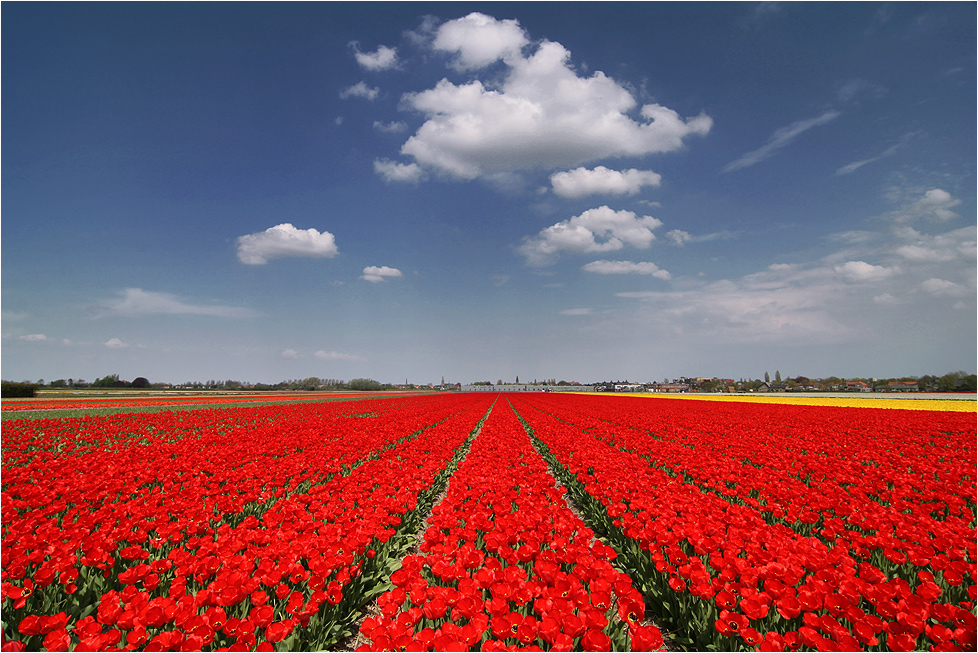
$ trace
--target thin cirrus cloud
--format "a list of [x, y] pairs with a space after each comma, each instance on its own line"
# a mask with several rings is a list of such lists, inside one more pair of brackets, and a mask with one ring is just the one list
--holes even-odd
[[362, 362], [367, 360], [361, 356], [333, 351], [318, 350], [312, 355], [315, 357], [322, 360], [335, 361], [347, 361]]
[[648, 248], [655, 239], [654, 230], [662, 225], [661, 221], [651, 216], [639, 216], [633, 212], [625, 210], [614, 211], [607, 206], [601, 206], [546, 228], [533, 237], [526, 237], [518, 249], [526, 259], [527, 264], [535, 266], [547, 265], [555, 261], [563, 252], [583, 254], [616, 251], [628, 246], [640, 249]]
[[[334, 351], [318, 350], [311, 355], [315, 358], [327, 361], [348, 361], [361, 362], [367, 360], [361, 356]], [[280, 352], [280, 357], [285, 359], [294, 360], [298, 360], [304, 358], [304, 354], [292, 348], [286, 348]]]
[[874, 157], [853, 162], [846, 165], [842, 166], [836, 170], [836, 175], [843, 175], [850, 174], [862, 167], [893, 155], [910, 142], [910, 140], [916, 136], [918, 132], [913, 132], [905, 135], [898, 143], [891, 146], [878, 155]]
[[254, 313], [248, 309], [216, 304], [203, 304], [187, 302], [174, 295], [167, 293], [148, 291], [138, 288], [127, 288], [115, 299], [104, 302], [99, 308], [97, 315], [101, 317], [117, 316], [122, 317], [139, 317], [153, 315], [195, 315], [234, 318], [254, 317]]
[[401, 270], [387, 266], [368, 266], [364, 268], [362, 277], [360, 278], [372, 283], [379, 283], [391, 278], [397, 278], [402, 276]]
[[621, 171], [609, 169], [604, 166], [598, 166], [593, 169], [579, 167], [570, 171], [554, 173], [550, 177], [551, 185], [555, 194], [565, 198], [577, 198], [594, 194], [635, 195], [645, 186], [659, 186], [661, 182], [661, 175], [649, 170], [630, 169]]
[[288, 257], [306, 257], [329, 258], [337, 255], [338, 249], [333, 234], [326, 231], [320, 232], [315, 229], [298, 229], [288, 222], [271, 227], [264, 231], [240, 236], [237, 240], [237, 258], [243, 263], [249, 265], [265, 265], [270, 259]]
[[588, 272], [607, 275], [618, 274], [627, 274], [650, 275], [656, 278], [667, 280], [671, 279], [671, 274], [667, 271], [658, 267], [655, 263], [649, 262], [616, 261], [604, 260], [597, 260], [582, 266], [582, 269]]
[[[452, 56], [448, 67], [469, 72], [468, 81], [459, 85], [445, 78], [428, 90], [404, 94], [401, 105], [426, 116], [424, 124], [402, 145], [401, 152], [423, 168], [453, 179], [468, 180], [536, 168], [567, 168], [602, 158], [645, 155], [681, 149], [687, 137], [707, 134], [712, 126], [712, 119], [704, 113], [686, 120], [673, 110], [655, 103], [640, 106], [628, 89], [599, 70], [589, 77], [580, 77], [570, 63], [570, 52], [557, 42], [544, 40], [531, 48], [528, 36], [516, 20], [499, 20], [477, 13], [439, 25], [429, 47]], [[495, 64], [502, 63], [502, 74]]]
[[764, 145], [757, 149], [747, 153], [724, 167], [721, 172], [729, 172], [749, 167], [767, 159], [773, 155], [779, 150], [787, 146], [803, 133], [813, 128], [828, 123], [842, 114], [836, 110], [829, 110], [816, 117], [797, 121], [785, 127], [777, 129], [771, 137]]

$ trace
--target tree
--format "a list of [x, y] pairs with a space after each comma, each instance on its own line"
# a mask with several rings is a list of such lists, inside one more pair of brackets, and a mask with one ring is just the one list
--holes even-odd
[[60, 388], [62, 387], [66, 387], [68, 384], [65, 379], [58, 379], [50, 382], [50, 387], [54, 388], [56, 387]]
[[361, 391], [376, 391], [384, 389], [381, 384], [374, 380], [361, 378], [359, 379], [353, 379], [346, 385], [350, 390]]
[[150, 382], [144, 377], [136, 377], [130, 384], [132, 388], [150, 388]]
[[125, 381], [121, 381], [118, 374], [112, 374], [96, 380], [92, 383], [92, 387], [100, 387], [104, 388], [111, 387], [124, 387], [127, 385]]
[[768, 372], [766, 370], [764, 376], [764, 380], [766, 383], [770, 383], [770, 376]]
[[782, 379], [781, 374], [779, 370], [777, 370], [776, 373], [775, 378], [775, 382], [777, 383], [781, 383]]

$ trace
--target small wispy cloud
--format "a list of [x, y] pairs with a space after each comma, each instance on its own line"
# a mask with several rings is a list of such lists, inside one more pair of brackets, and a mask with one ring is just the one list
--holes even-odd
[[397, 53], [396, 48], [381, 45], [373, 52], [364, 52], [360, 51], [358, 41], [351, 41], [350, 46], [354, 51], [354, 55], [359, 65], [367, 70], [374, 71], [385, 70], [396, 68], [398, 64]]
[[591, 314], [592, 310], [591, 308], [574, 308], [560, 311], [560, 315], [574, 316], [578, 316]]
[[376, 99], [379, 95], [379, 88], [369, 87], [365, 82], [361, 81], [340, 91], [339, 95], [341, 99], [360, 98], [372, 101]]
[[787, 146], [803, 133], [813, 128], [827, 123], [841, 115], [841, 111], [829, 110], [816, 117], [797, 121], [785, 127], [777, 129], [767, 142], [759, 148], [747, 153], [724, 167], [721, 172], [729, 172], [752, 166], [770, 157], [779, 150]]
[[866, 96], [871, 99], [883, 97], [887, 93], [887, 89], [882, 85], [872, 81], [863, 79], [849, 79], [839, 83], [836, 88], [836, 98], [843, 103], [848, 103], [857, 102]]
[[341, 361], [356, 361], [361, 362], [367, 360], [361, 356], [333, 351], [318, 350], [312, 355], [320, 360]]
[[104, 343], [104, 346], [110, 349], [124, 349], [130, 346], [118, 338], [113, 337]]
[[675, 245], [681, 247], [689, 243], [705, 242], [714, 240], [729, 239], [734, 237], [733, 233], [725, 230], [708, 234], [697, 235], [693, 235], [683, 230], [678, 229], [674, 229], [666, 233], [666, 236], [672, 240]]
[[45, 334], [38, 333], [36, 334], [30, 334], [19, 336], [20, 340], [32, 342], [41, 342], [45, 341], [49, 339]]
[[152, 315], [198, 315], [233, 318], [253, 317], [254, 313], [250, 309], [212, 304], [201, 304], [188, 302], [168, 293], [146, 291], [139, 288], [126, 288], [117, 299], [105, 301], [99, 306], [98, 317], [116, 316], [127, 317], [136, 317]]
[[374, 121], [373, 126], [376, 130], [385, 133], [400, 133], [406, 131], [407, 127], [407, 124], [401, 121], [392, 121], [387, 123], [380, 121]]
[[660, 268], [655, 264], [650, 262], [615, 261], [605, 260], [597, 260], [582, 266], [582, 269], [588, 272], [607, 275], [614, 274], [629, 274], [650, 275], [660, 279], [667, 280], [671, 279], [671, 274], [667, 271]]
[[397, 278], [402, 276], [402, 272], [398, 269], [387, 266], [369, 266], [364, 268], [362, 277], [360, 278], [372, 283], [379, 283], [385, 281], [390, 278]]
[[387, 159], [379, 159], [374, 161], [373, 165], [375, 173], [381, 176], [388, 182], [417, 183], [424, 178], [424, 173], [422, 168], [415, 163], [403, 164]]
[[910, 141], [916, 134], [915, 132], [906, 135], [897, 143], [891, 146], [877, 156], [853, 162], [838, 168], [834, 174], [841, 175], [849, 174], [862, 167], [888, 157], [896, 153]]

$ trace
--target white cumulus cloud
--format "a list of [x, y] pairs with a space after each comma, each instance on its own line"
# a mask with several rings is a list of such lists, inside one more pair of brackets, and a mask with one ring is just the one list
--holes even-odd
[[640, 249], [648, 248], [655, 239], [654, 230], [662, 225], [661, 221], [651, 216], [639, 216], [630, 211], [624, 210], [615, 211], [605, 205], [585, 212], [568, 220], [560, 222], [544, 229], [537, 236], [525, 238], [519, 249], [530, 265], [545, 265], [552, 262], [561, 252], [578, 253], [590, 253], [616, 251], [628, 246]]
[[363, 52], [359, 50], [359, 44], [355, 41], [350, 44], [354, 51], [355, 58], [360, 66], [368, 70], [374, 71], [391, 69], [396, 67], [398, 62], [396, 49], [388, 46], [380, 45], [375, 52]]
[[473, 14], [439, 26], [431, 47], [454, 55], [455, 68], [476, 71], [500, 60], [504, 67], [501, 76], [495, 68], [484, 79], [474, 78], [458, 85], [444, 78], [432, 88], [403, 96], [403, 105], [424, 115], [427, 121], [403, 145], [400, 152], [425, 168], [459, 179], [472, 179], [534, 168], [567, 168], [608, 157], [640, 156], [682, 148], [685, 137], [708, 134], [713, 120], [704, 114], [686, 120], [673, 110], [658, 104], [639, 105], [627, 88], [599, 70], [588, 77], [580, 76], [570, 63], [570, 52], [557, 42], [545, 41], [533, 46], [516, 20], [499, 20], [480, 14]]
[[372, 283], [377, 283], [382, 282], [390, 278], [397, 278], [402, 276], [401, 270], [387, 266], [369, 266], [364, 268], [361, 278]]
[[931, 294], [942, 296], [955, 296], [967, 294], [967, 289], [952, 281], [936, 278], [930, 278], [920, 284], [921, 289]]
[[660, 268], [652, 262], [643, 262], [596, 260], [581, 267], [584, 271], [600, 274], [633, 274], [650, 275], [660, 279], [667, 280], [671, 279], [671, 274], [667, 271]]
[[320, 232], [315, 229], [298, 229], [288, 222], [271, 227], [265, 231], [241, 236], [237, 239], [237, 256], [241, 262], [250, 265], [263, 265], [273, 258], [290, 257], [309, 257], [330, 258], [338, 253], [334, 235], [326, 231]]
[[662, 176], [652, 171], [631, 169], [621, 171], [609, 169], [604, 166], [598, 166], [593, 169], [579, 167], [570, 171], [554, 173], [549, 177], [555, 194], [568, 198], [577, 198], [594, 194], [633, 195], [637, 193], [645, 186], [660, 186]]
[[501, 59], [515, 63], [520, 57], [521, 50], [529, 42], [524, 31], [515, 19], [499, 20], [478, 12], [474, 12], [462, 18], [446, 22], [438, 28], [432, 46], [436, 50], [456, 54], [452, 66], [460, 70], [471, 70], [485, 67]]
[[280, 353], [280, 356], [285, 359], [296, 359], [300, 358], [300, 354], [296, 350], [289, 348], [287, 348]]
[[118, 338], [113, 337], [104, 343], [104, 346], [111, 349], [123, 349], [128, 347], [128, 344], [125, 343]]
[[40, 342], [48, 340], [48, 337], [44, 334], [30, 334], [19, 336], [19, 339], [22, 340], [32, 342]]
[[847, 280], [854, 282], [870, 282], [879, 281], [889, 277], [899, 272], [898, 268], [888, 268], [883, 266], [873, 265], [863, 261], [850, 261], [834, 267], [834, 271]]

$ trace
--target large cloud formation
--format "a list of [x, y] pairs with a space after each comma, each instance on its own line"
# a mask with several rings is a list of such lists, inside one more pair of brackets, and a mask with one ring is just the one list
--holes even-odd
[[243, 263], [249, 265], [263, 265], [273, 258], [290, 257], [312, 257], [329, 258], [334, 256], [339, 252], [333, 234], [325, 231], [321, 232], [312, 228], [304, 230], [298, 229], [289, 223], [282, 223], [261, 232], [240, 236], [237, 240], [237, 257]]
[[628, 245], [640, 249], [648, 248], [655, 239], [654, 230], [662, 225], [661, 221], [651, 216], [638, 216], [633, 212], [625, 210], [615, 211], [605, 205], [597, 208], [588, 210], [579, 215], [546, 228], [534, 237], [527, 237], [519, 249], [530, 265], [542, 266], [553, 262], [563, 252], [583, 254], [616, 251]]
[[[458, 71], [491, 71], [491, 81], [476, 79], [458, 85], [444, 78], [431, 89], [404, 95], [402, 105], [426, 115], [426, 121], [400, 150], [424, 168], [457, 179], [472, 179], [519, 170], [566, 168], [609, 157], [638, 156], [680, 149], [686, 136], [706, 134], [712, 127], [712, 119], [704, 114], [685, 120], [675, 110], [653, 103], [640, 106], [626, 88], [599, 70], [588, 77], [579, 76], [570, 64], [570, 52], [557, 42], [543, 41], [534, 48], [516, 20], [500, 20], [477, 13], [440, 25], [431, 42], [432, 49], [454, 55], [450, 65]], [[504, 69], [501, 78], [497, 76], [500, 61]]]

